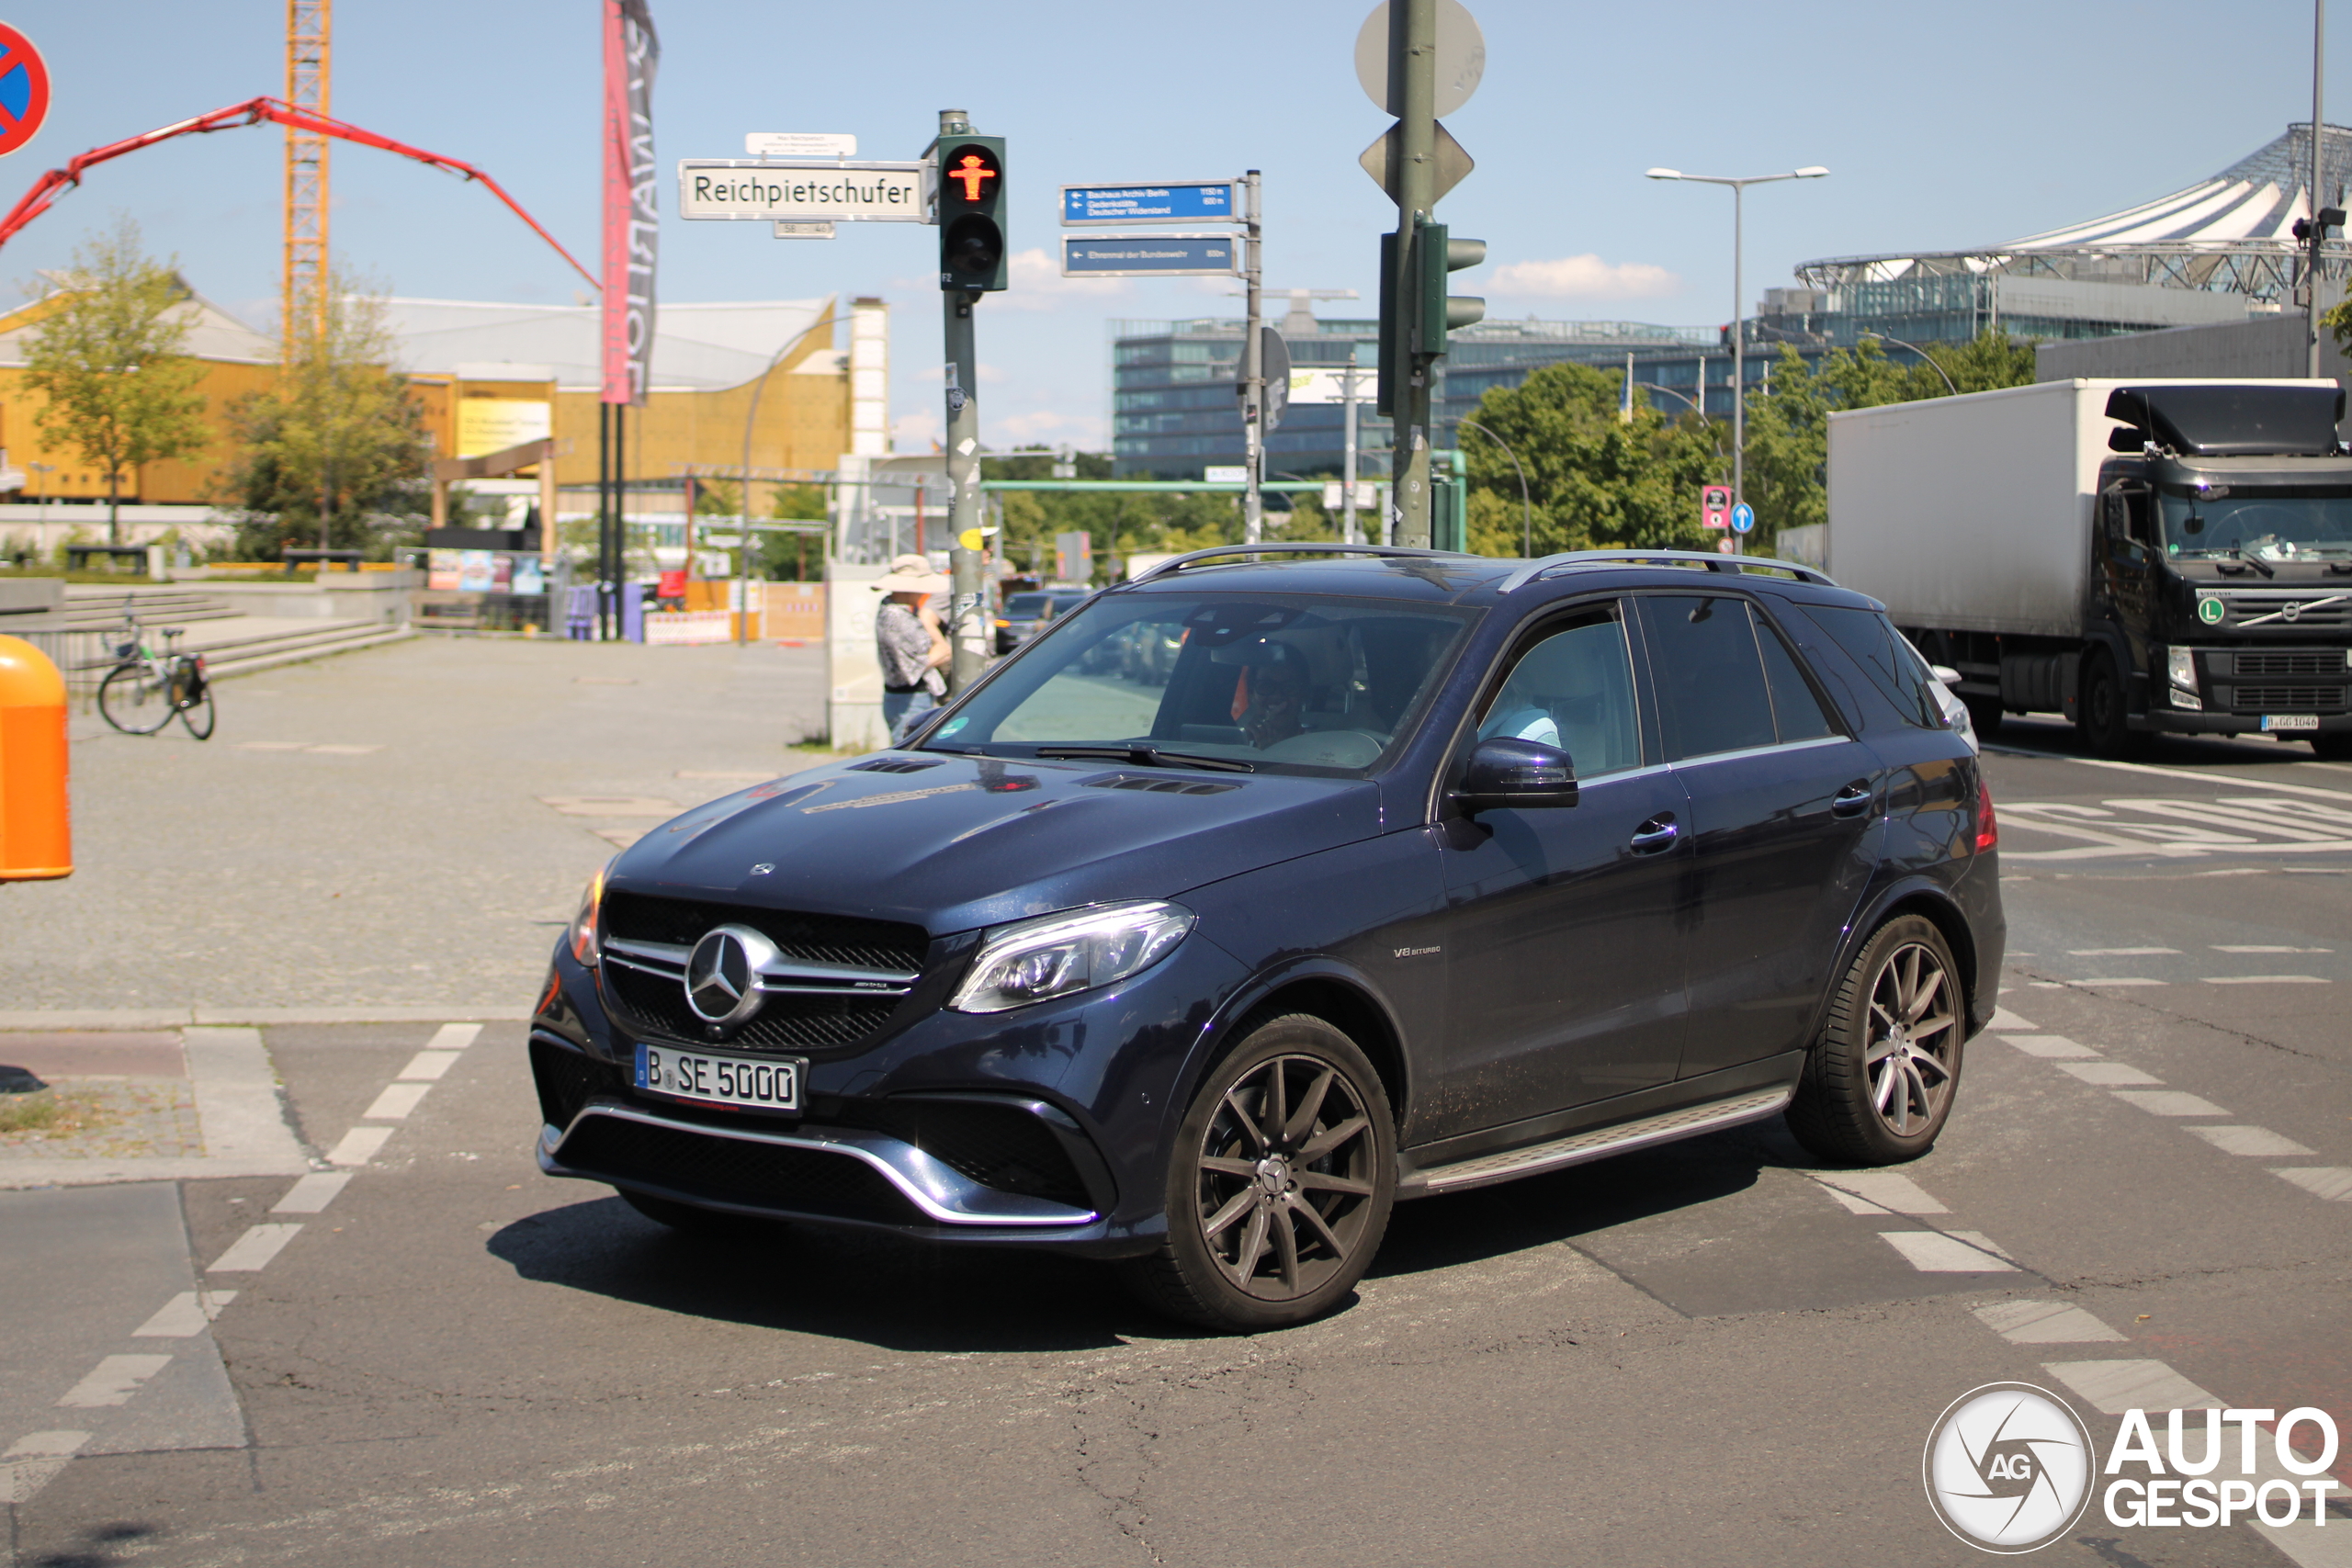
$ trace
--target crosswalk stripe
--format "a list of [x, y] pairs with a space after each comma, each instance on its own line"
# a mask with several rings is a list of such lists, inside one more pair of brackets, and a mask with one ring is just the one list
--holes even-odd
[[1876, 1233], [1918, 1271], [1982, 1273], [2017, 1271], [2016, 1266], [1954, 1235], [1934, 1231], [1883, 1231]]
[[2203, 1139], [2222, 1152], [2235, 1156], [2263, 1157], [2307, 1156], [2315, 1152], [2291, 1139], [2261, 1127], [2250, 1125], [2200, 1125], [2186, 1128], [2188, 1132]]
[[209, 1272], [239, 1271], [256, 1271], [266, 1267], [304, 1226], [299, 1223], [264, 1223], [253, 1225], [230, 1247], [209, 1268]]
[[2320, 1168], [2274, 1168], [2273, 1174], [2325, 1200], [2342, 1201], [2352, 1201], [2352, 1168], [2324, 1167]]
[[2012, 1343], [2033, 1344], [2106, 1342], [2123, 1341], [2125, 1337], [2082, 1308], [2047, 1302], [2016, 1301], [1992, 1303], [1973, 1309], [1976, 1317]]

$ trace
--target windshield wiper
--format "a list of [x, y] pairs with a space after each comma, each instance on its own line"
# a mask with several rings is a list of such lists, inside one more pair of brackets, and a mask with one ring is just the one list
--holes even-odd
[[2242, 547], [2233, 546], [2229, 552], [2233, 558], [2259, 570], [2266, 579], [2275, 579], [2275, 569], [2260, 558], [2246, 554]]
[[1186, 766], [1209, 771], [1254, 773], [1254, 764], [1235, 759], [1169, 750], [1148, 744], [1051, 745], [1040, 746], [1035, 755], [1046, 760], [1103, 760], [1125, 761], [1138, 766]]

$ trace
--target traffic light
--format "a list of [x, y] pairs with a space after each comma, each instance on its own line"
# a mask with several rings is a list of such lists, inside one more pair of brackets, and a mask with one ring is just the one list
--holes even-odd
[[967, 135], [939, 142], [937, 213], [940, 233], [940, 285], [943, 290], [1001, 291], [1007, 287], [1007, 246], [1003, 222], [1004, 138]]
[[1423, 221], [1416, 247], [1419, 319], [1415, 352], [1431, 358], [1445, 354], [1448, 332], [1483, 321], [1486, 311], [1483, 298], [1451, 296], [1446, 292], [1448, 273], [1480, 265], [1487, 252], [1485, 241], [1451, 238], [1446, 225]]

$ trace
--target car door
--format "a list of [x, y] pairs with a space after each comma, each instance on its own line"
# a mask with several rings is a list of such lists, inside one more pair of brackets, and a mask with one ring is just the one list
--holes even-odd
[[1497, 1126], [1670, 1081], [1681, 1052], [1686, 1001], [1677, 886], [1690, 861], [1683, 823], [1687, 807], [1675, 774], [1658, 763], [1635, 673], [1637, 653], [1623, 601], [1586, 602], [1540, 624], [1517, 644], [1457, 750], [1456, 772], [1476, 739], [1502, 734], [1559, 745], [1569, 752], [1581, 784], [1576, 807], [1442, 814], [1432, 830], [1445, 871], [1448, 1021], [1444, 1063], [1447, 1134]]
[[1684, 918], [1690, 946], [1690, 1023], [1679, 1074], [1689, 1078], [1804, 1046], [1847, 922], [1868, 882], [1884, 769], [1878, 756], [1848, 733], [1793, 651], [1758, 604], [1741, 594], [1660, 593], [1639, 599], [1658, 706], [1664, 755], [1688, 797], [1693, 857], [1692, 895]]

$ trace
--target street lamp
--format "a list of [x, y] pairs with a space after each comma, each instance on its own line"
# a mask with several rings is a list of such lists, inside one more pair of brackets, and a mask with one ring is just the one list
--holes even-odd
[[1958, 395], [1956, 386], [1947, 372], [1921, 347], [1874, 329], [1863, 335], [1878, 338], [1913, 352], [1942, 378], [1951, 395]]
[[1744, 191], [1747, 186], [1788, 180], [1819, 178], [1828, 175], [1827, 168], [1816, 165], [1769, 175], [1735, 177], [1691, 175], [1668, 168], [1651, 168], [1645, 176], [1653, 179], [1711, 184], [1731, 187], [1735, 194], [1734, 299], [1735, 308], [1732, 324], [1734, 370], [1733, 494], [1736, 504], [1744, 500], [1744, 407], [1746, 389], [1744, 376], [1744, 288], [1743, 269]]
[[1510, 460], [1518, 475], [1522, 493], [1523, 519], [1523, 558], [1534, 559], [1532, 545], [1532, 503], [1529, 487], [1523, 468], [1510, 446], [1487, 428], [1470, 419], [1463, 418], [1456, 422], [1462, 427], [1476, 431], [1496, 444]]

